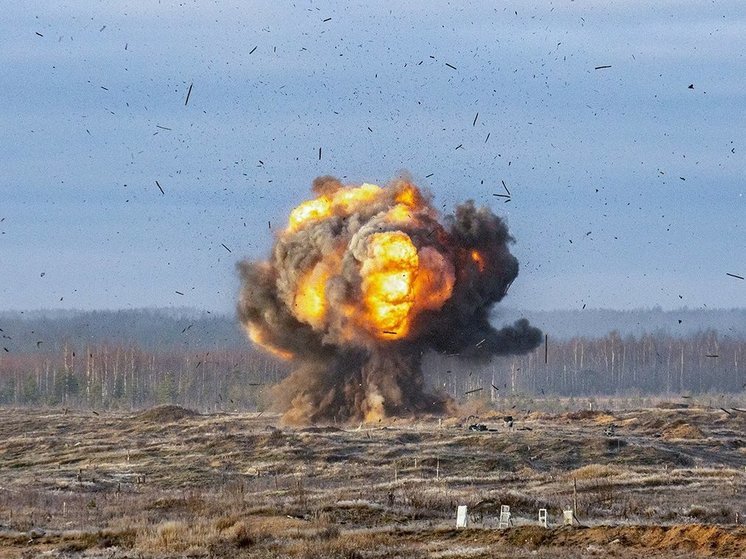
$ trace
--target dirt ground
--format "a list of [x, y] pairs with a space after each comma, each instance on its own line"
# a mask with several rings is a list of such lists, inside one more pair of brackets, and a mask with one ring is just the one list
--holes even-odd
[[[512, 429], [502, 419], [510, 410], [457, 418], [383, 421], [374, 425], [292, 428], [280, 426], [276, 415], [249, 413], [204, 415], [173, 406], [136, 413], [87, 412], [56, 410], [0, 409], [0, 557], [116, 557], [389, 558], [490, 557], [583, 558], [746, 557], [746, 415], [742, 411], [701, 408], [562, 413], [515, 412]], [[457, 505], [468, 505], [468, 528], [455, 528]], [[498, 528], [501, 505], [510, 506], [510, 527]], [[572, 527], [563, 525], [563, 511], [576, 509]], [[547, 509], [548, 528], [538, 525], [538, 511]], [[483, 423], [487, 431], [469, 431], [468, 424]]]

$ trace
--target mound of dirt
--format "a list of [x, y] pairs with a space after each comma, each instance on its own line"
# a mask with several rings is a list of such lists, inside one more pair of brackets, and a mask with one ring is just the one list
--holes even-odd
[[177, 422], [187, 418], [191, 418], [201, 416], [198, 412], [176, 405], [164, 405], [145, 410], [134, 417], [139, 420], [162, 423]]
[[621, 475], [624, 471], [620, 468], [613, 465], [592, 463], [581, 467], [567, 473], [567, 479], [584, 479], [607, 478]]
[[581, 410], [564, 414], [565, 418], [571, 421], [586, 420], [599, 420], [602, 422], [609, 418], [614, 419], [613, 416], [609, 415], [608, 412], [603, 411], [599, 410]]
[[635, 550], [650, 554], [665, 553], [667, 557], [672, 553], [693, 553], [699, 556], [736, 558], [745, 557], [746, 529], [742, 527], [724, 527], [711, 525], [631, 526], [597, 526], [585, 528], [563, 526], [548, 530], [537, 526], [520, 526], [498, 531], [494, 530], [456, 530], [440, 531], [437, 535], [446, 540], [455, 541], [468, 538], [471, 543], [493, 544], [498, 542], [520, 548], [536, 550], [540, 548], [557, 550], [556, 556], [563, 556], [560, 550], [564, 548], [595, 550], [603, 556], [620, 556], [621, 550]]
[[666, 439], [701, 439], [706, 437], [699, 427], [690, 424], [679, 420], [680, 421], [675, 421], [665, 427], [662, 432], [662, 437]]

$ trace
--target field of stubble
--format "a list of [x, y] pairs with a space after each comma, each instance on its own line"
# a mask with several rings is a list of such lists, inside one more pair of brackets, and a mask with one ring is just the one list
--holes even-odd
[[[503, 424], [501, 412], [479, 417], [491, 431], [469, 432], [467, 418], [391, 421], [356, 427], [280, 428], [277, 416], [252, 413], [199, 415], [175, 406], [135, 413], [99, 413], [56, 410], [0, 410], [0, 557], [123, 557], [379, 558], [496, 557], [500, 558], [673, 557], [746, 557], [746, 497], [746, 412], [705, 409], [649, 409], [620, 412], [534, 413], [518, 415], [512, 431]], [[455, 529], [455, 510], [460, 503], [469, 506], [469, 527]], [[500, 505], [511, 506], [512, 527], [497, 529]], [[562, 526], [562, 510], [573, 506], [577, 505], [575, 526]], [[538, 509], [548, 509], [549, 528], [538, 526]], [[604, 431], [614, 423], [614, 434]]]

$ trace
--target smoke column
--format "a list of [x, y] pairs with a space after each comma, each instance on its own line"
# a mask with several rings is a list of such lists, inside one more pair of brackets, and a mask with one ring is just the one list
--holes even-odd
[[435, 209], [415, 185], [401, 178], [383, 187], [370, 184], [344, 186], [334, 177], [318, 177], [313, 184], [314, 198], [301, 204], [291, 212], [287, 227], [277, 238], [269, 261], [238, 263], [241, 280], [238, 315], [252, 341], [292, 364], [292, 373], [272, 391], [286, 423], [302, 424], [335, 421], [374, 421], [385, 417], [447, 412], [453, 404], [449, 396], [427, 392], [421, 368], [422, 356], [429, 351], [457, 354], [466, 359], [485, 359], [492, 355], [526, 353], [541, 342], [541, 332], [523, 320], [497, 331], [487, 320], [491, 307], [503, 298], [518, 273], [518, 263], [507, 247], [513, 241], [504, 222], [487, 208], [477, 208], [471, 200], [463, 203], [441, 223]]

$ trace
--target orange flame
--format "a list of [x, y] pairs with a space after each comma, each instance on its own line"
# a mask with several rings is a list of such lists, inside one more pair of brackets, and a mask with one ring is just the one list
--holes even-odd
[[[405, 181], [400, 181], [386, 188], [366, 183], [356, 187], [338, 187], [300, 204], [290, 214], [287, 228], [281, 235], [289, 241], [295, 233], [325, 219], [364, 216], [363, 221], [379, 220], [379, 231], [367, 231], [358, 238], [361, 228], [351, 229], [349, 237], [338, 237], [336, 245], [319, 247], [320, 254], [315, 257], [309, 254], [309, 265], [303, 265], [298, 276], [285, 276], [281, 292], [288, 308], [295, 318], [320, 332], [332, 328], [338, 340], [365, 342], [360, 335], [381, 340], [397, 340], [409, 336], [416, 317], [423, 311], [440, 309], [452, 293], [455, 280], [453, 264], [433, 246], [416, 246], [413, 238], [399, 227], [416, 231], [426, 217], [432, 221], [436, 213], [415, 186]], [[263, 330], [249, 325], [250, 338], [284, 359], [293, 358], [289, 352], [271, 346]], [[359, 290], [357, 298], [352, 291], [329, 290], [332, 285], [356, 285]], [[380, 406], [371, 403], [369, 414], [374, 418]], [[357, 251], [353, 249], [353, 243], [362, 243]], [[347, 283], [356, 275], [360, 282]]]
[[422, 201], [420, 193], [410, 184], [404, 183], [401, 189], [396, 195], [395, 200], [397, 203], [402, 204], [411, 208], [421, 205]]
[[315, 199], [302, 203], [292, 211], [289, 217], [288, 232], [297, 231], [307, 224], [319, 221], [332, 215], [347, 216], [357, 211], [366, 204], [372, 202], [384, 192], [382, 188], [373, 184], [365, 183], [358, 187], [343, 187], [330, 194], [325, 194]]
[[480, 273], [485, 271], [485, 262], [484, 258], [480, 252], [476, 250], [472, 250], [470, 255], [472, 259], [476, 264], [478, 268]]
[[409, 313], [414, 303], [413, 285], [413, 277], [418, 265], [418, 257], [416, 248], [407, 234], [399, 231], [372, 234], [369, 240], [367, 257], [361, 268], [363, 298], [365, 305], [366, 326], [378, 337], [399, 339], [407, 335], [409, 328]]
[[409, 334], [412, 320], [423, 310], [438, 310], [451, 295], [455, 276], [452, 267], [440, 253], [430, 247], [426, 247], [418, 251], [408, 234], [400, 231], [372, 234], [368, 246], [368, 256], [361, 268], [363, 298], [365, 303], [365, 326], [377, 337], [383, 339], [401, 339]]
[[253, 342], [261, 346], [274, 355], [284, 360], [289, 360], [294, 357], [293, 353], [276, 347], [270, 344], [266, 339], [267, 337], [264, 331], [254, 324], [249, 323], [247, 326], [248, 336]]
[[294, 313], [297, 318], [309, 324], [314, 327], [319, 328], [323, 323], [326, 313], [327, 308], [325, 291], [326, 289], [326, 282], [330, 275], [330, 271], [323, 261], [315, 266], [312, 270], [303, 276], [298, 285], [295, 296], [295, 304]]
[[288, 231], [297, 231], [306, 223], [323, 219], [331, 214], [332, 202], [327, 196], [322, 197], [302, 203], [292, 211], [289, 217], [289, 222]]

